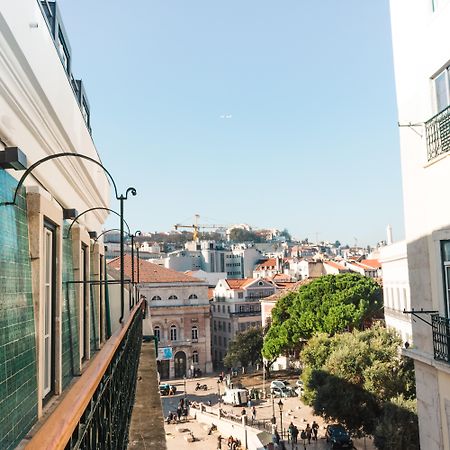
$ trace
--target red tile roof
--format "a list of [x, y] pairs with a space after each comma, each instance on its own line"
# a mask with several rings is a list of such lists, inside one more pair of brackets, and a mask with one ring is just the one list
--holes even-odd
[[243, 279], [227, 279], [225, 280], [229, 287], [231, 289], [235, 290], [244, 289], [246, 285], [247, 285], [256, 280], [255, 278], [245, 278]]
[[339, 270], [340, 271], [348, 271], [348, 269], [346, 267], [339, 264], [333, 261], [324, 261], [324, 264], [326, 264], [334, 268]]
[[[160, 266], [149, 262], [145, 260], [140, 259], [139, 269], [140, 275], [140, 283], [202, 283], [200, 279], [169, 269]], [[124, 255], [124, 271], [127, 278], [131, 278], [132, 271], [131, 264], [131, 255]], [[108, 262], [108, 266], [116, 270], [120, 270], [120, 258], [116, 258]], [[137, 259], [135, 259], [135, 278], [137, 281]]]
[[381, 265], [378, 259], [367, 259], [361, 261], [361, 264], [368, 266], [374, 269], [380, 269], [381, 267]]

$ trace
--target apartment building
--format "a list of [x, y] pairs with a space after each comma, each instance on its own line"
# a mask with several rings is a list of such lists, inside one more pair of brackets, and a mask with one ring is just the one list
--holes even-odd
[[237, 280], [231, 279], [227, 279], [219, 280], [214, 290], [214, 298], [211, 303], [212, 347], [212, 353], [213, 363], [216, 368], [221, 366], [224, 356], [225, 356], [230, 342], [238, 332], [244, 331], [251, 327], [261, 326], [261, 311], [260, 300], [265, 297], [271, 296], [276, 292], [277, 288], [273, 283], [267, 280], [250, 278]]
[[108, 214], [103, 210], [96, 210], [81, 217], [76, 225], [69, 229], [75, 215], [93, 207], [108, 207], [110, 187], [104, 171], [92, 162], [76, 157], [55, 158], [40, 164], [27, 175], [21, 188], [17, 183], [26, 168], [46, 157], [63, 152], [86, 155], [100, 164], [100, 158], [92, 140], [89, 106], [83, 83], [72, 75], [72, 50], [56, 3], [52, 1], [21, 0], [1, 2], [0, 15], [0, 222], [0, 305], [0, 409], [3, 413], [0, 422], [0, 449], [14, 449], [32, 427], [64, 393], [75, 377], [81, 375], [106, 338], [105, 309], [103, 289], [97, 286], [89, 289], [90, 280], [104, 280], [104, 250], [100, 242], [94, 242], [95, 232], [100, 233]]
[[421, 448], [429, 450], [450, 449], [450, 321], [450, 210], [447, 206], [450, 181], [450, 73], [450, 49], [448, 45], [450, 38], [450, 2], [446, 0], [391, 0], [390, 4], [400, 143], [405, 224], [405, 234], [411, 310], [416, 311], [412, 326], [413, 343], [404, 353], [414, 359], [417, 391], [420, 440]]

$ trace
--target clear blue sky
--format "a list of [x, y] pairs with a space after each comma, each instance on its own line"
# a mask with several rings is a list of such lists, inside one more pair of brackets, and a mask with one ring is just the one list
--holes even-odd
[[133, 228], [150, 231], [170, 229], [176, 222], [192, 223], [194, 213], [200, 213], [202, 222], [231, 224], [245, 222], [258, 227], [288, 228], [293, 236], [335, 240], [353, 244], [355, 236], [359, 243], [374, 243], [385, 238], [386, 224], [392, 223], [395, 240], [403, 237], [403, 225], [399, 150], [390, 31], [388, 1], [334, 0], [313, 1], [299, 0], [139, 0], [128, 2], [113, 0], [58, 0], [72, 49], [74, 75], [83, 79], [90, 103], [94, 139], [103, 160], [121, 188], [135, 186], [139, 194], [126, 203], [126, 218]]

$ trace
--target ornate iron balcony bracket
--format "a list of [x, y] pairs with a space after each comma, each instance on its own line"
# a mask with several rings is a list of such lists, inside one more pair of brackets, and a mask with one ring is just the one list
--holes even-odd
[[433, 311], [423, 310], [423, 308], [422, 307], [420, 311], [416, 311], [413, 307], [412, 310], [408, 311], [405, 308], [403, 311], [404, 314], [410, 314], [417, 318], [431, 327], [433, 325], [432, 324], [421, 317], [420, 318], [420, 314], [427, 314], [429, 315], [438, 313], [438, 311]]

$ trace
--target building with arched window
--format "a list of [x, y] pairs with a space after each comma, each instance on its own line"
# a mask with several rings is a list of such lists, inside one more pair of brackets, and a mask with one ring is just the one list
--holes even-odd
[[[149, 299], [148, 303], [150, 317], [144, 320], [144, 334], [153, 335], [158, 337], [160, 349], [158, 363], [161, 379], [179, 378], [197, 373], [207, 373], [212, 371], [210, 319], [208, 293], [208, 284], [203, 280], [141, 260], [140, 265], [140, 282], [139, 287], [140, 293]], [[125, 255], [125, 276], [131, 276], [131, 256]], [[118, 260], [112, 260], [109, 265], [115, 267], [120, 267]], [[164, 353], [173, 355], [170, 360], [165, 359]], [[163, 349], [171, 349], [165, 353]]]

